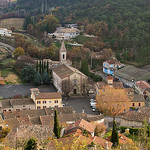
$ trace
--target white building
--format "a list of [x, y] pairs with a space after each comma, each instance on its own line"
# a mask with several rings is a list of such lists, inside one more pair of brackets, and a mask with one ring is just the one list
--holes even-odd
[[59, 27], [61, 28], [57, 28], [57, 30], [53, 33], [48, 35], [55, 36], [56, 38], [56, 39], [60, 40], [65, 39], [69, 39], [74, 38], [79, 35], [80, 35], [80, 30], [79, 30], [76, 28], [69, 28]]
[[0, 36], [11, 36], [12, 32], [12, 31], [5, 28], [0, 28]]
[[107, 60], [109, 61], [104, 61], [103, 64], [103, 72], [107, 74], [114, 75], [114, 72], [120, 68], [124, 67], [125, 65], [121, 63], [117, 60]]

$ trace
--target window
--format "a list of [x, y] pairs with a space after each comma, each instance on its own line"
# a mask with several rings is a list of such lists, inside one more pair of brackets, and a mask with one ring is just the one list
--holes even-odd
[[41, 107], [39, 106], [37, 106], [37, 109], [41, 109]]
[[65, 55], [63, 53], [63, 59], [65, 59]]
[[55, 100], [55, 103], [58, 103], [58, 100]]
[[41, 101], [37, 101], [37, 104], [41, 104]]
[[47, 106], [43, 106], [43, 109], [47, 108], [45, 107]]
[[73, 80], [74, 84], [75, 86], [77, 82], [77, 79], [75, 79]]
[[141, 105], [141, 103], [139, 103], [139, 108]]
[[51, 101], [48, 102], [51, 103]]
[[57, 107], [59, 106], [54, 106]]
[[133, 108], [135, 105], [133, 102], [132, 104]]
[[43, 104], [46, 104], [46, 101], [43, 101]]

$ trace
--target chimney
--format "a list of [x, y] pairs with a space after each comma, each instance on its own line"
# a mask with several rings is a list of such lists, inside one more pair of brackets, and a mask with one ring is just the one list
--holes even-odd
[[107, 84], [112, 85], [113, 83], [113, 77], [112, 76], [108, 76], [107, 79]]

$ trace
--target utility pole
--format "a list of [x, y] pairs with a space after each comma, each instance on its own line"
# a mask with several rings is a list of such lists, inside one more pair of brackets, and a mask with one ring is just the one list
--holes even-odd
[[44, 0], [42, 0], [41, 11], [43, 16], [44, 12]]
[[92, 68], [92, 63], [93, 55], [91, 53], [91, 70]]

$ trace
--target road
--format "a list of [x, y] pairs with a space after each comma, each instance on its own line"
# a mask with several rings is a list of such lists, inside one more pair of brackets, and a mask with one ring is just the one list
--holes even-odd
[[0, 46], [1, 45], [8, 48], [12, 51], [16, 50], [15, 49], [14, 47], [5, 43], [0, 42]]
[[31, 85], [0, 85], [0, 97], [4, 98], [8, 98], [12, 97], [16, 95], [24, 95], [22, 96], [29, 95], [30, 97], [30, 89], [33, 88], [39, 88], [40, 92], [56, 92], [56, 90], [54, 86], [53, 85], [45, 86], [35, 87]]

